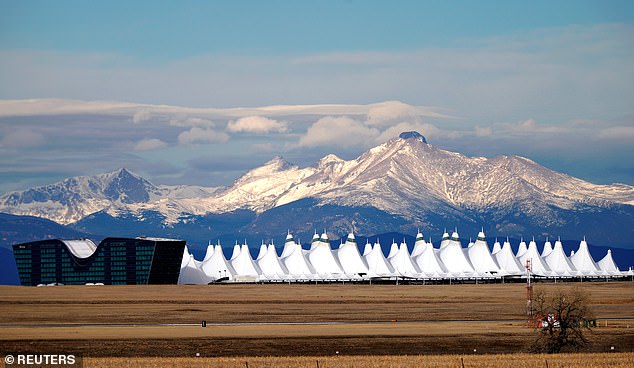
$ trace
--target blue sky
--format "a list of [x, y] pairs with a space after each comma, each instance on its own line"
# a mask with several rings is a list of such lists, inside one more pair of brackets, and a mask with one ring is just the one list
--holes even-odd
[[[125, 166], [158, 183], [229, 184], [242, 172], [280, 154], [296, 164], [309, 165], [328, 152], [350, 159], [394, 133], [397, 127], [420, 128], [435, 146], [474, 155], [520, 154], [550, 167], [597, 183], [623, 182], [634, 185], [634, 67], [634, 1], [615, 1], [169, 1], [0, 1], [0, 100], [29, 99], [58, 99], [58, 105], [68, 106], [67, 100], [132, 102], [134, 107], [59, 112], [54, 102], [15, 114], [13, 105], [0, 105], [0, 192], [50, 182], [70, 175], [89, 174]], [[188, 108], [254, 107], [271, 105], [340, 104], [366, 105], [394, 100], [425, 109], [412, 114], [409, 107], [393, 103], [378, 110], [392, 114], [375, 125], [370, 117], [373, 106], [328, 114], [318, 111], [313, 114], [222, 113], [197, 110], [160, 111], [151, 106], [165, 104]], [[320, 139], [310, 136], [328, 124], [344, 124], [339, 136], [352, 132], [361, 138], [352, 145], [337, 144], [337, 136]]]

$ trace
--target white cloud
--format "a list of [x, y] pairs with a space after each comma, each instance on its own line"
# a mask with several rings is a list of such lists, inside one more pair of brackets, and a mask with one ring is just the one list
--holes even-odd
[[420, 110], [416, 107], [397, 101], [387, 101], [385, 102], [372, 105], [367, 114], [367, 124], [373, 126], [387, 125], [395, 120], [412, 119], [416, 119], [422, 115]]
[[625, 140], [634, 141], [634, 126], [616, 126], [599, 130], [598, 137], [603, 139], [618, 140]]
[[151, 118], [151, 112], [146, 109], [144, 109], [139, 111], [135, 112], [132, 118], [133, 123], [138, 124], [148, 120]]
[[15, 148], [30, 147], [41, 145], [45, 142], [45, 138], [41, 133], [34, 131], [30, 129], [26, 129], [22, 128], [7, 134], [0, 140], [0, 146], [5, 147]]
[[367, 146], [369, 142], [373, 142], [379, 133], [378, 129], [366, 126], [360, 121], [347, 117], [323, 117], [313, 124], [301, 138], [298, 143], [298, 147], [335, 146], [350, 147], [356, 145]]
[[228, 141], [229, 137], [226, 133], [222, 132], [218, 132], [212, 129], [208, 128], [193, 127], [189, 130], [183, 132], [178, 135], [178, 140], [180, 144], [210, 143], [222, 143]]
[[283, 133], [288, 130], [288, 123], [285, 121], [280, 121], [260, 116], [247, 116], [234, 121], [230, 121], [227, 126], [227, 131], [234, 133], [238, 133], [242, 132], [247, 133], [251, 133], [264, 134], [272, 132]]
[[178, 117], [170, 120], [170, 125], [180, 127], [192, 127], [196, 126], [201, 127], [215, 127], [215, 123], [211, 120], [198, 117]]
[[166, 147], [168, 145], [167, 144], [159, 139], [151, 138], [153, 139], [143, 139], [135, 144], [134, 149], [136, 151], [143, 151], [154, 150]]

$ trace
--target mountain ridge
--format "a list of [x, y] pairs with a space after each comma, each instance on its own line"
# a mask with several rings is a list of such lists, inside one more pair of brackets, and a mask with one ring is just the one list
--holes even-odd
[[[500, 233], [509, 232], [512, 236], [523, 230], [577, 228], [590, 221], [589, 214], [598, 214], [596, 218], [606, 222], [612, 216], [622, 216], [616, 223], [634, 224], [634, 187], [622, 184], [598, 185], [546, 168], [531, 160], [520, 156], [472, 157], [434, 147], [418, 132], [404, 132], [398, 137], [372, 148], [351, 160], [344, 160], [333, 154], [326, 155], [314, 165], [303, 168], [290, 164], [281, 155], [247, 172], [228, 187], [212, 188], [183, 185], [177, 186], [156, 185], [124, 168], [105, 174], [69, 178], [57, 183], [6, 194], [0, 197], [0, 211], [20, 215], [30, 215], [47, 218], [62, 224], [88, 224], [97, 212], [140, 222], [147, 221], [148, 215], [164, 227], [173, 227], [188, 221], [205, 222], [207, 217], [240, 210], [253, 211], [253, 224], [260, 222], [276, 227], [284, 221], [275, 210], [275, 226], [264, 220], [272, 209], [289, 208], [298, 217], [297, 206], [287, 206], [301, 200], [310, 199], [311, 206], [330, 205], [332, 210], [355, 215], [354, 208], [375, 208], [385, 217], [400, 218], [397, 222], [403, 226], [407, 223], [438, 229], [452, 224], [487, 225]], [[374, 232], [397, 230], [378, 228], [379, 224], [369, 219], [357, 218], [357, 222], [372, 222]], [[343, 225], [334, 213], [325, 213], [320, 214]], [[266, 229], [246, 226], [244, 230], [266, 233]]]

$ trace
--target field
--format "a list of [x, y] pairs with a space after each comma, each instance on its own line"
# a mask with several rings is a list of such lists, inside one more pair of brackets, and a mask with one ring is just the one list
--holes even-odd
[[[83, 355], [87, 366], [184, 366], [244, 367], [246, 361], [249, 367], [298, 366], [315, 367], [319, 360], [320, 367], [377, 366], [409, 367], [428, 366], [459, 366], [462, 357], [466, 366], [490, 366], [486, 359], [519, 367], [543, 366], [546, 358], [550, 367], [595, 364], [604, 367], [611, 358], [615, 366], [632, 366], [634, 346], [634, 282], [611, 282], [607, 283], [539, 283], [534, 288], [548, 291], [577, 287], [586, 293], [599, 325], [590, 335], [592, 358], [588, 354], [577, 363], [578, 354], [549, 357], [528, 354], [521, 358], [524, 365], [517, 365], [516, 354], [525, 353], [534, 333], [525, 323], [525, 289], [523, 284], [455, 285], [288, 285], [128, 286], [0, 287], [0, 342], [3, 352], [70, 352]], [[200, 326], [204, 319], [208, 327]]]

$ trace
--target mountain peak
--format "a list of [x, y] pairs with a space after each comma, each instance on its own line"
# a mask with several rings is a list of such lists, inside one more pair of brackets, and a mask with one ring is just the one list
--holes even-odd
[[279, 170], [283, 170], [288, 168], [292, 166], [289, 162], [280, 155], [277, 155], [274, 157], [263, 165], [263, 166], [267, 167], [271, 167], [275, 168]]
[[406, 132], [402, 132], [399, 136], [400, 139], [414, 139], [418, 140], [423, 143], [427, 143], [426, 138], [422, 135], [419, 133], [415, 131], [410, 131]]

